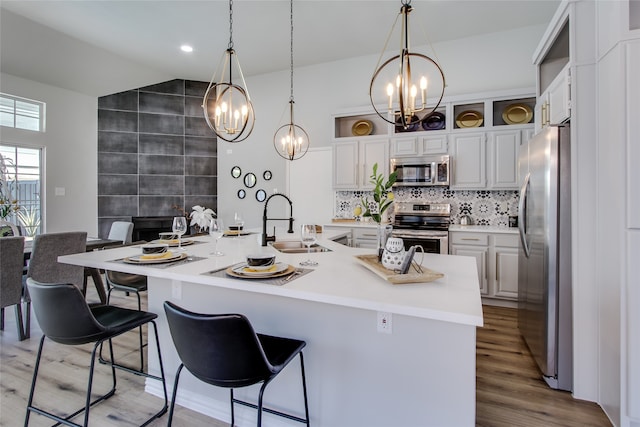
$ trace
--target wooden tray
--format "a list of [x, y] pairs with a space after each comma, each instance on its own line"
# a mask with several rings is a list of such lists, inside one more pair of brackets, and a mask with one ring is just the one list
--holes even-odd
[[414, 269], [412, 273], [402, 274], [396, 273], [387, 269], [380, 263], [379, 264], [377, 255], [373, 254], [374, 255], [358, 255], [354, 257], [358, 260], [358, 262], [382, 278], [393, 284], [420, 283], [427, 283], [438, 279], [444, 277], [444, 274], [422, 267], [423, 273], [419, 274]]

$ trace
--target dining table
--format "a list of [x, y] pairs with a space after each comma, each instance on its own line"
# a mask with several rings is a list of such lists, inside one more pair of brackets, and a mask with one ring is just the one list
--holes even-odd
[[[95, 268], [85, 267], [85, 272], [83, 288], [86, 292], [87, 283], [87, 279], [90, 275], [95, 286], [101, 305], [107, 305], [107, 295], [105, 286], [99, 269]], [[123, 244], [122, 240], [105, 239], [97, 237], [87, 237], [86, 248], [86, 253], [111, 247], [119, 246]], [[24, 258], [25, 266], [27, 265], [30, 258], [33, 247], [33, 239], [25, 239], [24, 252]]]

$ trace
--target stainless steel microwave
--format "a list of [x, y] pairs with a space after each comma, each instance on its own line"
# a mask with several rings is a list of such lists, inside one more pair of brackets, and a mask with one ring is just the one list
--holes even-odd
[[397, 178], [394, 186], [450, 186], [450, 160], [448, 155], [441, 155], [439, 156], [429, 156], [405, 158], [397, 158], [391, 159], [391, 171], [397, 173]]

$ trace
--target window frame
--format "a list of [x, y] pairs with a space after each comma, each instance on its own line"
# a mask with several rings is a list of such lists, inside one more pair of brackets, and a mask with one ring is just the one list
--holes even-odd
[[[44, 102], [21, 97], [1, 92], [0, 93], [0, 115], [4, 114], [12, 117], [12, 125], [3, 124], [0, 119], [0, 126], [17, 129], [35, 132], [45, 132], [46, 105]], [[20, 118], [27, 119], [37, 119], [37, 130], [30, 127], [20, 125]], [[34, 110], [37, 109], [37, 113], [29, 114], [29, 110], [24, 108], [18, 108], [19, 103], [25, 104], [34, 107]], [[5, 105], [4, 99], [11, 101], [13, 105]]]

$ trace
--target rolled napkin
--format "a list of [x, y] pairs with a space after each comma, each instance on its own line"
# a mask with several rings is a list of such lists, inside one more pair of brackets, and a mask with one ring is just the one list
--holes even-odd
[[155, 254], [147, 254], [141, 255], [139, 259], [144, 260], [149, 260], [160, 259], [171, 258], [173, 254], [172, 253], [171, 251], [167, 251], [167, 252]]

